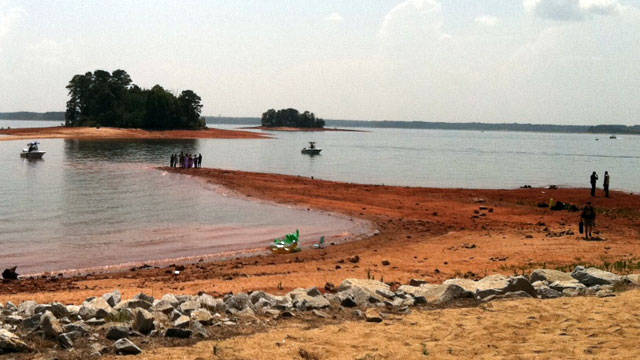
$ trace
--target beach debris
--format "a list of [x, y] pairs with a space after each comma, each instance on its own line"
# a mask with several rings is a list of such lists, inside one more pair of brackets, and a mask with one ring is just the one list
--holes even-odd
[[270, 248], [273, 253], [282, 254], [290, 253], [295, 252], [301, 250], [298, 248], [299, 240], [299, 230], [297, 229], [295, 233], [286, 234], [283, 238], [276, 238]]
[[389, 266], [390, 264], [391, 263], [387, 260], [382, 260], [381, 264], [384, 266]]
[[325, 237], [323, 236], [322, 236], [319, 241], [318, 243], [314, 244], [313, 243], [313, 247], [317, 249], [321, 249], [324, 248], [325, 241]]
[[11, 268], [6, 268], [2, 273], [2, 275], [3, 279], [8, 280], [17, 280], [19, 275], [16, 271], [17, 267], [18, 266], [15, 266]]
[[361, 260], [360, 259], [359, 255], [355, 255], [348, 258], [348, 260], [349, 262], [353, 263], [357, 263]]

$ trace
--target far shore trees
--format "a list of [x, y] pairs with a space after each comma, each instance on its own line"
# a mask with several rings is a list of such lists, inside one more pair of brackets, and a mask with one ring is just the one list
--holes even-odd
[[70, 98], [67, 102], [65, 121], [65, 126], [96, 126], [149, 129], [154, 130], [183, 129], [200, 129], [205, 128], [205, 119], [200, 116], [202, 107], [200, 97], [194, 92], [190, 90], [183, 90], [178, 97], [157, 85], [150, 89], [143, 89], [133, 83], [129, 75], [123, 70], [116, 70], [112, 73], [102, 70], [98, 70], [82, 75], [75, 75], [66, 87]]
[[277, 111], [273, 109], [268, 110], [262, 114], [262, 126], [267, 127], [287, 127], [310, 128], [323, 128], [325, 124], [324, 119], [316, 118], [314, 114], [308, 111], [300, 114], [298, 110], [291, 108], [287, 109], [282, 109]]

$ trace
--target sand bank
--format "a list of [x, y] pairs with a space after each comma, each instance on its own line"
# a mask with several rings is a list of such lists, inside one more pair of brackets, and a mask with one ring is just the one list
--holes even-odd
[[[509, 273], [542, 267], [556, 267], [587, 263], [599, 265], [623, 259], [637, 263], [640, 258], [640, 196], [613, 191], [612, 198], [590, 198], [588, 189], [531, 189], [497, 190], [441, 189], [363, 185], [310, 179], [303, 177], [211, 169], [161, 169], [200, 177], [233, 190], [240, 195], [315, 209], [338, 212], [353, 217], [372, 221], [377, 226], [378, 234], [362, 240], [289, 255], [268, 255], [189, 265], [177, 278], [166, 268], [137, 270], [118, 273], [58, 279], [35, 279], [5, 284], [0, 289], [0, 301], [34, 299], [41, 302], [60, 301], [78, 302], [87, 297], [119, 288], [127, 298], [144, 291], [153, 295], [171, 292], [220, 294], [260, 289], [274, 293], [283, 293], [297, 287], [323, 286], [327, 281], [336, 284], [349, 277], [367, 278], [368, 274], [378, 279], [405, 283], [412, 278], [422, 278], [436, 282], [458, 276], [477, 278], [493, 273]], [[537, 208], [538, 202], [548, 202], [550, 197], [577, 205], [591, 199], [598, 210], [598, 230], [605, 241], [583, 241], [577, 233], [577, 213]], [[357, 262], [349, 261], [357, 255]]]
[[105, 127], [97, 128], [93, 127], [46, 127], [42, 128], [28, 128], [6, 129], [0, 130], [0, 134], [5, 135], [0, 137], [0, 141], [19, 140], [26, 140], [50, 138], [81, 139], [190, 139], [205, 138], [228, 139], [244, 139], [267, 138], [269, 136], [259, 133], [235, 130], [226, 130], [213, 128], [200, 130], [177, 130], [153, 131], [138, 129], [109, 128]]

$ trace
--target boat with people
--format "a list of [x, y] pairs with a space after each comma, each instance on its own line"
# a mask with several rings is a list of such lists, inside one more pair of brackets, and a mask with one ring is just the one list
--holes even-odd
[[610, 135], [609, 139], [617, 139], [617, 136], [615, 135]]
[[24, 148], [20, 154], [21, 157], [29, 159], [41, 159], [44, 154], [45, 154], [45, 151], [40, 151], [38, 147], [39, 142], [36, 141], [28, 143], [26, 148]]
[[323, 150], [315, 146], [315, 142], [311, 141], [309, 143], [309, 147], [306, 147], [301, 150], [302, 155], [303, 154], [312, 155], [318, 155]]

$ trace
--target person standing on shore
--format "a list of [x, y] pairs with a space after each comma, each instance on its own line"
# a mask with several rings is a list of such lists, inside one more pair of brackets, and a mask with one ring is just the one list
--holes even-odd
[[202, 157], [201, 153], [198, 154], [197, 163], [197, 167], [200, 168], [201, 168]]
[[595, 197], [596, 185], [598, 178], [598, 177], [595, 171], [594, 170], [590, 177], [591, 189], [591, 196], [594, 197]]
[[587, 202], [582, 211], [580, 216], [582, 221], [583, 221], [584, 227], [585, 239], [589, 240], [592, 236], [592, 231], [595, 224], [596, 213], [590, 202]]
[[605, 194], [605, 197], [609, 198], [609, 191], [610, 177], [607, 170], [604, 174], [603, 186]]

